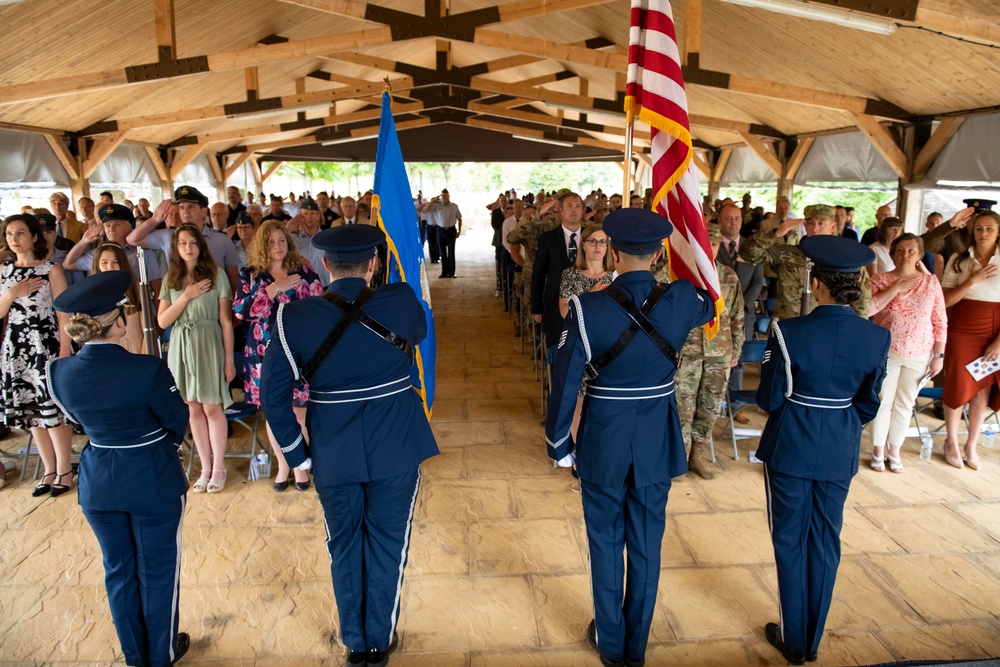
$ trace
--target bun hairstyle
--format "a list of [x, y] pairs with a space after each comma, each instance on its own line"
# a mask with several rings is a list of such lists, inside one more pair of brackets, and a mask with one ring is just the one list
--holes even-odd
[[862, 276], [860, 271], [847, 273], [813, 269], [812, 277], [817, 279], [830, 290], [831, 296], [838, 304], [850, 305], [862, 298], [861, 280]]
[[121, 311], [117, 309], [95, 317], [82, 313], [72, 315], [64, 330], [77, 344], [81, 345], [96, 339], [108, 337], [112, 326], [122, 315]]

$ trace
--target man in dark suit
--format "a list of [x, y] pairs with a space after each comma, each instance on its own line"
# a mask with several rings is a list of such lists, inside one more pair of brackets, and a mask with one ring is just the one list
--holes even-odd
[[559, 311], [559, 291], [562, 273], [565, 268], [575, 265], [580, 243], [580, 234], [584, 210], [582, 199], [579, 195], [568, 190], [562, 190], [558, 196], [561, 226], [541, 235], [533, 266], [531, 285], [531, 309], [535, 322], [542, 324], [546, 348], [557, 345], [564, 326], [564, 320]]
[[[722, 238], [716, 260], [733, 269], [739, 278], [744, 301], [744, 312], [745, 340], [752, 340], [756, 321], [755, 304], [765, 282], [763, 265], [757, 265], [744, 261], [739, 261], [738, 256], [740, 244], [743, 240], [740, 234], [742, 223], [742, 210], [734, 204], [724, 205], [720, 212], [719, 223]], [[743, 374], [743, 364], [732, 367], [728, 384], [730, 392], [742, 390]], [[750, 419], [742, 412], [743, 404], [733, 404], [734, 421], [744, 424], [750, 423]]]

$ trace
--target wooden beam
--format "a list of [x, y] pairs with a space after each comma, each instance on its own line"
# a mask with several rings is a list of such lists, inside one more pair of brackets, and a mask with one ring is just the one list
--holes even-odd
[[889, 131], [879, 123], [875, 117], [865, 114], [853, 114], [856, 125], [866, 135], [873, 146], [887, 162], [900, 179], [906, 179], [908, 174], [908, 161], [906, 155], [899, 147]]
[[259, 161], [256, 159], [251, 159], [249, 163], [256, 183], [260, 184], [262, 188], [265, 177], [262, 175]]
[[205, 153], [208, 160], [209, 165], [217, 184], [224, 186], [226, 179], [222, 165], [220, 163], [221, 156], [215, 153]]
[[120, 131], [111, 134], [99, 141], [89, 152], [87, 159], [83, 164], [82, 175], [84, 179], [88, 179], [96, 170], [124, 140], [127, 133], [126, 131]]
[[987, 8], [985, 4], [959, 5], [952, 0], [920, 0], [916, 14], [916, 23], [926, 28], [957, 36], [994, 44], [1000, 44], [1000, 25], [996, 11]]
[[687, 0], [685, 17], [684, 52], [682, 56], [684, 64], [691, 64], [688, 57], [695, 54], [696, 58], [701, 52], [702, 30], [702, 0]]
[[721, 151], [713, 169], [711, 180], [716, 182], [720, 181], [731, 156], [732, 150], [731, 148], [723, 148]]
[[712, 171], [709, 165], [700, 157], [695, 152], [692, 159], [695, 165], [704, 176], [707, 180], [712, 180]]
[[601, 4], [606, 4], [610, 0], [555, 0], [551, 1], [541, 0], [522, 0], [499, 5], [499, 22], [504, 23], [551, 13], [578, 9]]
[[226, 181], [230, 177], [253, 155], [253, 151], [248, 150], [238, 155], [224, 170], [224, 178]]
[[367, 3], [350, 0], [279, 0], [288, 4], [320, 11], [331, 14], [364, 20], [367, 8]]
[[174, 0], [153, 0], [156, 38], [158, 49], [158, 61], [173, 60], [177, 57], [174, 5]]
[[955, 116], [943, 118], [937, 128], [915, 158], [912, 173], [913, 180], [923, 177], [948, 143], [965, 121], [965, 117]]
[[196, 144], [191, 146], [186, 147], [182, 155], [176, 156], [170, 166], [170, 180], [176, 180], [184, 169], [200, 154], [204, 147], [204, 144]]
[[346, 50], [390, 44], [393, 40], [390, 27], [380, 27], [371, 29], [249, 47], [200, 56], [185, 61], [192, 62], [202, 59], [201, 65], [190, 70], [168, 71], [151, 78], [130, 73], [131, 68], [121, 68], [112, 70], [30, 82], [0, 87], [0, 105], [61, 96], [110, 88], [123, 87], [168, 78], [177, 78], [212, 72], [225, 71], [313, 56], [322, 56], [341, 49]]
[[764, 143], [764, 142], [755, 135], [747, 133], [741, 133], [741, 136], [746, 144], [764, 161], [767, 166], [777, 177], [781, 177], [782, 173], [782, 167], [781, 162], [778, 158]]
[[[625, 128], [589, 123], [583, 127], [573, 122], [546, 114], [501, 108], [497, 105], [490, 105], [474, 102], [469, 102], [467, 109], [481, 114], [545, 125], [576, 130], [625, 137]], [[639, 129], [634, 129], [634, 140], [648, 145], [650, 138], [650, 132]]]
[[53, 151], [59, 161], [66, 171], [71, 181], [79, 181], [80, 179], [78, 159], [73, 156], [64, 142], [61, 136], [49, 134], [42, 135]]
[[805, 158], [815, 141], [815, 137], [800, 138], [792, 155], [786, 163], [783, 178], [790, 181], [794, 179]]
[[267, 180], [284, 162], [282, 161], [276, 161], [271, 163], [267, 170], [263, 173], [261, 178], [262, 182]]
[[245, 76], [247, 95], [247, 100], [255, 100], [259, 99], [259, 76], [258, 67], [254, 66], [245, 69]]
[[147, 146], [145, 150], [158, 176], [161, 181], [171, 181], [170, 171], [162, 159], [160, 153], [155, 147]]
[[505, 49], [558, 61], [591, 66], [623, 72], [629, 64], [626, 56], [560, 42], [555, 42], [506, 33], [483, 28], [476, 28], [473, 41], [475, 44]]
[[[262, 152], [280, 148], [297, 146], [331, 141], [328, 137], [318, 137], [313, 134], [303, 137], [259, 144], [245, 147], [248, 152]], [[369, 127], [352, 130], [349, 137], [344, 138], [349, 140], [367, 138], [378, 135], [379, 131], [378, 124]], [[398, 131], [414, 127], [425, 126], [431, 123], [429, 117], [395, 123]]]

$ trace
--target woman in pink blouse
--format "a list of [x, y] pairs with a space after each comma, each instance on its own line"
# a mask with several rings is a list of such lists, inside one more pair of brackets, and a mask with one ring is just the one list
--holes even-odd
[[[275, 219], [262, 224], [255, 233], [247, 254], [246, 265], [240, 268], [238, 285], [233, 305], [235, 317], [248, 323], [243, 375], [247, 402], [259, 406], [260, 374], [261, 365], [276, 317], [278, 304], [322, 294], [324, 287], [319, 277], [306, 260], [299, 255], [297, 246], [283, 223]], [[289, 468], [268, 424], [267, 432], [278, 467], [274, 485], [276, 491], [283, 491], [288, 487]], [[304, 430], [305, 406], [308, 399], [308, 388], [302, 384], [295, 389], [293, 396], [294, 411]], [[309, 488], [308, 474], [303, 471], [295, 470], [296, 489], [303, 491]]]
[[927, 375], [934, 376], [942, 370], [947, 333], [947, 319], [943, 291], [936, 277], [922, 269], [924, 251], [922, 238], [907, 232], [895, 239], [891, 246], [891, 255], [896, 267], [889, 272], [875, 274], [872, 278], [871, 320], [890, 330], [892, 338], [888, 359], [887, 373], [882, 385], [881, 405], [872, 427], [873, 455], [869, 466], [880, 473], [885, 470], [886, 458], [893, 473], [902, 473], [904, 469], [900, 455], [900, 449], [906, 434], [921, 380]]

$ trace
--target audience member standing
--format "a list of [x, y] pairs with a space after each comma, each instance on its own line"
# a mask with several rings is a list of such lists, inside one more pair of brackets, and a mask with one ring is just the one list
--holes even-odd
[[582, 199], [576, 193], [564, 191], [558, 199], [561, 223], [559, 227], [543, 234], [539, 238], [531, 280], [531, 309], [535, 322], [541, 324], [546, 348], [552, 348], [557, 345], [564, 326], [564, 320], [559, 311], [559, 294], [562, 274], [565, 269], [574, 266], [578, 258], [583, 211]]
[[440, 195], [433, 198], [422, 207], [429, 215], [428, 226], [433, 225], [436, 229], [438, 244], [441, 260], [441, 271], [440, 278], [456, 278], [455, 250], [457, 237], [461, 235], [462, 216], [458, 206], [450, 201], [450, 194], [447, 189], [443, 189]]

